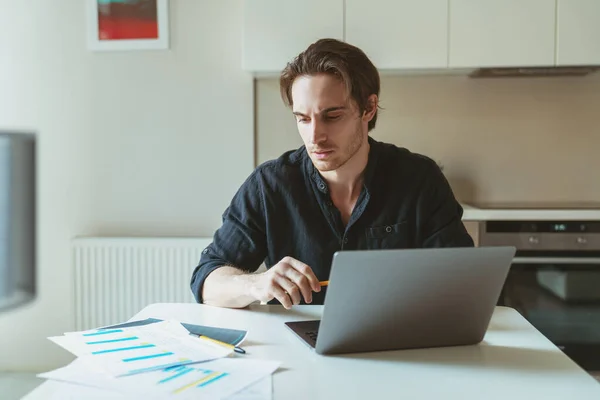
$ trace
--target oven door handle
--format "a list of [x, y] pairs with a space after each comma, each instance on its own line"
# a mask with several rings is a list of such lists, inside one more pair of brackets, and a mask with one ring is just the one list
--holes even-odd
[[598, 264], [600, 268], [600, 258], [596, 257], [531, 257], [513, 257], [513, 263], [530, 264], [583, 264], [587, 265], [592, 264]]

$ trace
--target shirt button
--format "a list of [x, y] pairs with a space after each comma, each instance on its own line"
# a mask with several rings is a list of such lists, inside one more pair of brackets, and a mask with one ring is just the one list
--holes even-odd
[[346, 236], [343, 240], [343, 243], [346, 244], [348, 243], [348, 239]]
[[392, 227], [390, 226], [386, 226], [385, 230], [388, 234], [389, 233], [392, 231]]

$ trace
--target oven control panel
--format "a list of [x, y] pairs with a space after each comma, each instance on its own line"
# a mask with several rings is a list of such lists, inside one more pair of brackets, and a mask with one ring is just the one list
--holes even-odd
[[514, 246], [519, 250], [570, 251], [600, 251], [600, 221], [485, 221], [480, 228], [480, 235], [479, 242], [480, 246]]
[[573, 233], [600, 233], [600, 221], [513, 221], [486, 221], [486, 233]]

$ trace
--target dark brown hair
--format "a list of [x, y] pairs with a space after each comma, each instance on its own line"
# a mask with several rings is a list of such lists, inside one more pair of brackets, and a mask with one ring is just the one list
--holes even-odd
[[[293, 101], [291, 91], [293, 83], [297, 77], [305, 75], [310, 76], [322, 73], [334, 75], [346, 85], [346, 91], [357, 105], [361, 115], [369, 108], [368, 97], [373, 94], [379, 96], [380, 88], [380, 77], [377, 69], [362, 50], [348, 43], [334, 39], [321, 39], [312, 44], [305, 50], [288, 63], [280, 75], [280, 88], [282, 99], [287, 106], [293, 106]], [[368, 125], [368, 130], [371, 131], [375, 126], [377, 118], [377, 110]]]

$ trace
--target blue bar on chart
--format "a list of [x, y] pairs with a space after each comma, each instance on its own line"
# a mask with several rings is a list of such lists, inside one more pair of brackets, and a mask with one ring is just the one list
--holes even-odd
[[215, 373], [218, 375], [212, 377], [204, 382], [198, 385], [197, 387], [203, 387], [215, 382], [216, 381], [228, 375], [227, 373]]
[[132, 337], [128, 337], [116, 339], [106, 340], [100, 341], [86, 342], [86, 344], [91, 345], [100, 344], [113, 343], [127, 341], [135, 340], [140, 339], [136, 336], [130, 336]]
[[144, 345], [126, 347], [120, 348], [110, 349], [97, 351], [90, 353], [95, 355], [122, 351], [128, 351], [132, 350], [145, 348], [156, 347], [154, 344], [142, 344]]
[[100, 330], [96, 332], [90, 333], [84, 333], [83, 336], [93, 336], [110, 334], [115, 333], [119, 333], [124, 331], [121, 329], [115, 329], [113, 330]]
[[125, 362], [130, 362], [144, 360], [161, 357], [173, 355], [175, 353], [171, 352], [162, 352], [164, 353], [160, 353], [142, 356], [129, 358], [126, 358], [121, 361]]
[[158, 384], [163, 384], [165, 383], [181, 377], [195, 370], [193, 369], [195, 368], [191, 368], [184, 366], [180, 366], [176, 368], [171, 371], [176, 372], [175, 374], [169, 377], [163, 379], [158, 382]]
[[170, 368], [179, 367], [183, 365], [191, 364], [195, 361], [188, 359], [181, 359], [177, 361], [172, 363], [158, 365], [154, 365], [150, 367], [141, 368], [127, 371], [126, 373], [122, 374], [122, 376], [128, 376], [147, 372], [161, 370], [169, 370]]

